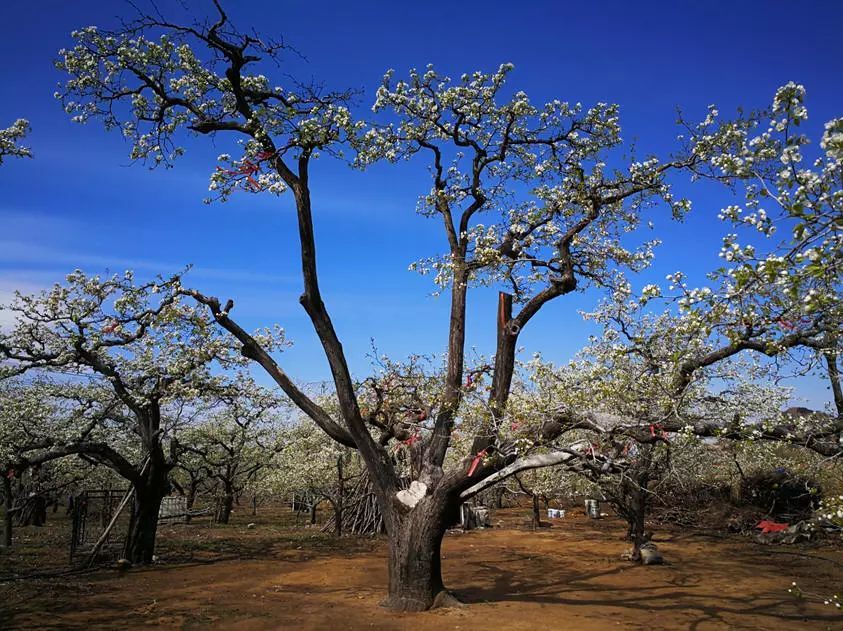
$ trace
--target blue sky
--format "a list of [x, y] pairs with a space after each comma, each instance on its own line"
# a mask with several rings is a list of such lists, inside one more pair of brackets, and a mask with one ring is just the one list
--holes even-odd
[[[297, 70], [332, 87], [361, 89], [360, 112], [367, 112], [384, 71], [393, 67], [400, 75], [431, 62], [446, 74], [495, 69], [502, 61], [515, 63], [509, 86], [526, 91], [535, 103], [556, 98], [588, 104], [598, 101], [619, 102], [624, 135], [644, 153], [668, 154], [674, 146], [677, 105], [692, 119], [703, 117], [706, 105], [716, 103], [725, 115], [743, 103], [749, 109], [768, 105], [777, 86], [793, 79], [807, 86], [811, 133], [816, 139], [825, 120], [843, 113], [843, 2], [520, 2], [515, 5], [491, 2], [273, 2], [227, 2], [234, 23], [283, 37], [308, 58]], [[58, 49], [72, 45], [69, 32], [85, 25], [112, 26], [132, 9], [121, 2], [47, 0], [40, 2], [6, 2], [0, 9], [0, 76], [6, 97], [0, 100], [0, 127], [21, 116], [31, 120], [34, 160], [7, 161], [0, 170], [0, 302], [14, 289], [32, 291], [57, 281], [76, 266], [90, 272], [131, 268], [143, 274], [170, 273], [192, 262], [191, 284], [204, 291], [237, 300], [236, 313], [248, 327], [281, 323], [295, 343], [282, 364], [303, 382], [325, 379], [328, 370], [297, 298], [300, 291], [296, 242], [290, 200], [238, 194], [227, 205], [203, 205], [216, 155], [230, 148], [226, 141], [187, 140], [188, 154], [171, 170], [151, 171], [128, 162], [128, 145], [97, 125], [73, 125], [52, 96], [61, 75], [51, 65]], [[431, 283], [407, 271], [410, 261], [443, 251], [443, 238], [435, 222], [414, 215], [416, 197], [429, 187], [424, 164], [418, 162], [360, 173], [327, 158], [314, 167], [312, 181], [323, 292], [355, 373], [365, 373], [370, 339], [391, 356], [442, 351], [446, 343], [447, 301], [430, 297]], [[716, 266], [721, 230], [715, 214], [729, 199], [724, 191], [695, 187], [688, 189], [696, 208], [685, 224], [657, 221], [657, 235], [664, 240], [653, 269], [635, 282], [639, 285], [681, 268], [695, 273]], [[576, 310], [591, 308], [601, 296], [596, 292], [559, 299], [539, 315], [521, 337], [526, 352], [542, 351], [549, 358], [564, 361], [584, 343], [588, 332]], [[481, 290], [471, 295], [469, 344], [490, 353], [494, 337], [494, 290]], [[816, 406], [828, 399], [823, 385], [809, 379], [798, 384], [804, 397]], [[202, 10], [211, 2], [189, 1], [190, 6]]]

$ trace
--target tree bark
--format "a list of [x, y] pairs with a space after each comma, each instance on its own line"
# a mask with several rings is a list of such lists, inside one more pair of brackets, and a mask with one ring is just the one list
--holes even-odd
[[147, 565], [152, 564], [157, 533], [158, 517], [163, 494], [159, 495], [153, 493], [147, 494], [136, 494], [136, 504], [127, 543], [127, 558], [133, 564]]
[[436, 607], [457, 604], [456, 600], [444, 587], [441, 570], [441, 543], [446, 530], [449, 516], [455, 516], [458, 509], [458, 501], [436, 500], [427, 496], [407, 515], [393, 514], [389, 525], [389, 586], [388, 597], [382, 604], [387, 608], [404, 612], [423, 611]]
[[512, 318], [513, 296], [499, 291], [497, 323], [497, 342], [492, 385], [490, 390], [489, 401], [492, 412], [495, 417], [499, 417], [503, 415], [510, 392], [515, 363], [515, 355], [519, 329], [514, 327]]
[[640, 452], [636, 471], [622, 483], [622, 496], [621, 501], [625, 504], [624, 511], [628, 524], [628, 534], [633, 543], [631, 561], [641, 562], [641, 546], [648, 541], [645, 532], [645, 522], [648, 505], [648, 487], [651, 476], [651, 468], [653, 464], [653, 446], [642, 446]]
[[841, 386], [841, 380], [840, 371], [838, 365], [838, 353], [836, 351], [828, 351], [824, 353], [827, 366], [827, 370], [836, 410], [839, 419], [843, 417], [843, 386]]
[[645, 535], [646, 493], [642, 488], [637, 486], [631, 490], [630, 502], [631, 506], [628, 533], [633, 543], [631, 560], [637, 562], [641, 562], [641, 547], [646, 541]]
[[192, 480], [186, 497], [186, 508], [187, 514], [185, 517], [185, 523], [191, 523], [192, 518], [189, 512], [194, 508], [198, 484], [194, 484]]
[[127, 558], [132, 564], [140, 564], [147, 565], [152, 563], [155, 547], [160, 506], [169, 489], [169, 484], [167, 478], [167, 468], [151, 462], [149, 468], [134, 486], [135, 490], [135, 508], [133, 513], [126, 546]]
[[216, 519], [217, 523], [228, 524], [230, 519], [230, 515], [233, 509], [234, 503], [234, 495], [232, 491], [226, 490], [225, 495], [222, 497]]

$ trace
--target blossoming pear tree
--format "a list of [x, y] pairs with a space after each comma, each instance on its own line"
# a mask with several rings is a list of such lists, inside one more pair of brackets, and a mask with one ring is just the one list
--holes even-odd
[[[672, 172], [686, 171], [712, 178], [728, 164], [743, 123], [717, 125], [714, 111], [673, 159], [624, 160], [617, 105], [599, 103], [589, 108], [559, 100], [536, 106], [522, 91], [509, 96], [505, 86], [511, 65], [450, 80], [431, 68], [397, 81], [388, 73], [374, 103], [375, 113], [383, 112], [383, 123], [370, 126], [352, 120], [348, 107], [349, 92], [325, 92], [291, 81], [276, 86], [261, 71], [269, 60], [282, 62], [283, 45], [235, 30], [218, 1], [216, 18], [204, 24], [183, 25], [145, 14], [115, 32], [89, 27], [75, 33], [76, 47], [61, 52], [57, 66], [70, 76], [57, 96], [78, 122], [99, 119], [131, 140], [132, 157], [167, 166], [181, 154], [182, 133], [235, 135], [241, 142], [238, 156], [223, 154], [211, 180], [210, 190], [223, 200], [235, 190], [292, 194], [295, 203], [304, 290], [300, 300], [314, 326], [330, 368], [337, 404], [334, 415], [297, 386], [265, 345], [232, 318], [233, 302], [185, 289], [242, 345], [242, 354], [261, 365], [290, 399], [335, 441], [358, 450], [375, 487], [389, 536], [389, 593], [385, 605], [400, 610], [423, 610], [452, 600], [441, 579], [440, 545], [445, 531], [465, 499], [501, 478], [525, 468], [555, 464], [572, 458], [572, 450], [531, 455], [522, 453], [502, 439], [501, 430], [509, 426], [508, 405], [519, 335], [545, 304], [578, 290], [624, 287], [624, 273], [644, 269], [653, 257], [654, 240], [628, 244], [652, 205], [680, 218], [690, 205], [672, 195], [667, 179]], [[419, 212], [440, 223], [448, 249], [415, 265], [423, 273], [430, 271], [450, 299], [446, 368], [438, 402], [415, 427], [420, 462], [409, 489], [402, 489], [399, 468], [389, 452], [398, 436], [363, 407], [319, 285], [311, 193], [313, 160], [318, 154], [339, 153], [344, 143], [353, 145], [361, 168], [379, 160], [424, 162], [432, 171], [431, 189], [420, 198]], [[465, 369], [466, 302], [470, 286], [491, 285], [505, 288], [495, 315], [499, 330], [484, 414], [469, 440], [453, 441], [466, 389], [473, 388]], [[688, 363], [683, 374], [692, 375], [696, 368]], [[542, 439], [556, 438], [549, 426]], [[456, 455], [453, 446], [468, 446]]]
[[[221, 377], [212, 373], [212, 365], [233, 366], [243, 361], [202, 310], [180, 297], [180, 276], [138, 283], [131, 272], [102, 279], [77, 271], [67, 276], [67, 281], [35, 295], [18, 295], [8, 308], [16, 317], [16, 326], [0, 335], [0, 371], [7, 376], [28, 373], [55, 375], [69, 381], [86, 380], [109, 391], [119, 404], [109, 408], [107, 418], [140, 443], [141, 461], [131, 461], [119, 441], [113, 445], [83, 440], [64, 446], [67, 453], [83, 453], [110, 467], [131, 484], [135, 493], [136, 513], [130, 538], [129, 557], [132, 562], [149, 563], [152, 559], [160, 502], [169, 489], [168, 476], [178, 455], [177, 442], [171, 440], [173, 427], [193, 411], [191, 401], [203, 399], [221, 387]], [[271, 347], [282, 340], [272, 333], [260, 337]], [[169, 440], [169, 454], [164, 450]]]
[[[569, 444], [573, 438], [585, 438], [586, 448], [580, 450], [584, 462], [573, 460], [577, 473], [596, 483], [604, 495], [628, 523], [633, 546], [630, 559], [639, 562], [641, 546], [647, 541], [644, 525], [649, 506], [667, 477], [675, 473], [669, 464], [696, 446], [698, 434], [745, 442], [775, 436], [764, 431], [781, 424], [781, 411], [791, 394], [790, 390], [766, 382], [762, 372], [747, 361], [724, 360], [714, 369], [696, 373], [694, 382], [677, 397], [670, 389], [674, 378], [669, 369], [662, 370], [649, 359], [620, 343], [614, 329], [608, 329], [569, 363], [558, 368], [536, 359], [529, 364], [535, 389], [531, 394], [537, 414], [555, 419], [562, 429], [558, 441]], [[692, 484], [695, 476], [693, 467], [685, 467], [676, 474], [685, 476], [681, 483]], [[683, 419], [687, 423], [677, 432], [669, 419]], [[672, 353], [676, 339], [668, 338], [665, 347]], [[721, 431], [697, 431], [717, 427]]]
[[[20, 510], [15, 501], [23, 498], [13, 490], [13, 482], [17, 481], [19, 487], [25, 476], [71, 454], [105, 452], [111, 449], [104, 441], [103, 430], [109, 414], [115, 407], [115, 401], [106, 391], [84, 384], [58, 383], [42, 379], [26, 382], [18, 378], [0, 380], [0, 472], [4, 505], [4, 547], [12, 546], [12, 515]], [[81, 479], [89, 469], [84, 462], [77, 461], [74, 469], [82, 475], [54, 475], [55, 482], [64, 485], [68, 478]]]
[[[718, 123], [716, 109], [696, 131], [694, 152], [702, 158], [700, 173], [744, 190], [744, 205], [731, 205], [719, 213], [729, 230], [723, 239], [723, 266], [708, 274], [709, 286], [695, 287], [681, 271], [668, 275], [669, 286], [647, 285], [636, 298], [629, 285], [619, 288], [612, 299], [590, 316], [605, 326], [600, 360], [608, 363], [637, 361], [643, 378], [638, 383], [646, 389], [648, 380], [655, 380], [661, 395], [661, 413], [650, 417], [674, 431], [683, 427], [682, 415], [667, 407], [671, 400], [677, 409], [711, 371], [733, 378], [740, 366], [730, 360], [756, 355], [757, 369], [782, 376], [796, 358], [815, 362], [822, 370], [832, 393], [833, 412], [823, 425], [821, 417], [811, 419], [822, 427], [788, 429], [787, 425], [751, 428], [769, 438], [797, 442], [827, 456], [840, 455], [843, 420], [839, 358], [843, 289], [843, 164], [841, 119], [827, 122], [818, 150], [810, 152], [808, 138], [797, 129], [807, 116], [803, 87], [791, 83], [777, 90], [771, 109], [734, 121]], [[723, 433], [724, 428], [703, 423], [692, 427], [697, 434]], [[801, 166], [812, 155], [810, 166]], [[716, 149], [710, 139], [717, 137]]]
[[[692, 167], [696, 175], [720, 180], [743, 191], [746, 203], [727, 207], [719, 214], [727, 229], [720, 255], [725, 265], [708, 273], [709, 286], [694, 287], [682, 271], [668, 275], [669, 287], [649, 284], [636, 294], [629, 283], [617, 284], [610, 299], [586, 317], [603, 326], [603, 335], [593, 338], [579, 364], [592, 385], [584, 390], [582, 374], [568, 384], [567, 397], [577, 392], [614, 393], [610, 409], [644, 427], [656, 422], [666, 431], [690, 430], [699, 435], [740, 436], [744, 434], [802, 444], [826, 456], [839, 456], [841, 423], [839, 354], [841, 311], [841, 263], [843, 259], [843, 194], [841, 187], [840, 120], [828, 122], [811, 168], [801, 167], [809, 140], [795, 131], [807, 115], [803, 87], [791, 83], [778, 90], [769, 110], [722, 124], [714, 107], [701, 125], [691, 129], [694, 143], [690, 150], [701, 159]], [[768, 423], [724, 423], [733, 416], [724, 410], [701, 408], [710, 401], [712, 383], [782, 376], [794, 359], [822, 360], [832, 393], [834, 412], [830, 417], [811, 417], [812, 426], [797, 427], [763, 402], [781, 400], [768, 394], [750, 396], [750, 383], [732, 389], [728, 405], [756, 410], [764, 409]], [[534, 375], [542, 382], [541, 368]]]
[[[588, 347], [584, 360], [567, 368], [576, 378], [537, 368], [536, 381], [557, 390], [557, 406], [567, 399], [569, 427], [586, 428], [603, 436], [611, 446], [618, 435], [636, 438], [636, 452], [651, 451], [650, 445], [666, 441], [666, 432], [673, 431], [724, 438], [773, 440], [803, 446], [833, 459], [843, 454], [843, 421], [839, 361], [843, 224], [839, 119], [828, 122], [811, 168], [801, 167], [809, 140], [795, 130], [807, 116], [803, 87], [790, 83], [777, 91], [771, 110], [721, 124], [714, 108], [705, 122], [692, 131], [695, 144], [692, 151], [704, 160], [693, 166], [697, 173], [743, 189], [746, 204], [726, 207], [719, 216], [730, 228], [720, 253], [725, 265], [707, 275], [713, 286], [693, 288], [681, 272], [669, 275], [667, 292], [657, 285], [647, 285], [636, 298], [627, 284], [616, 287], [613, 298], [589, 316], [603, 325], [605, 332]], [[784, 415], [781, 389], [761, 386], [764, 376], [782, 376], [788, 365], [805, 358], [823, 363], [833, 399], [833, 414]], [[619, 415], [621, 420], [606, 428], [594, 414], [581, 414], [590, 406]], [[650, 467], [637, 466], [642, 489], [650, 478]], [[629, 445], [615, 442], [614, 457]], [[631, 515], [644, 513], [641, 501]], [[570, 401], [580, 391], [587, 400]], [[643, 533], [642, 516], [636, 530]]]

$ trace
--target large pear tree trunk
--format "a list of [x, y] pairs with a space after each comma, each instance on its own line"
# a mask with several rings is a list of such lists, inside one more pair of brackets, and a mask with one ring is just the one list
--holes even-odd
[[138, 494], [136, 498], [136, 505], [127, 545], [127, 559], [134, 564], [152, 564], [157, 533], [158, 516], [163, 495], [157, 497], [153, 494], [147, 495]]
[[152, 564], [155, 547], [159, 513], [162, 500], [168, 493], [170, 488], [167, 477], [168, 468], [157, 462], [151, 462], [149, 469], [135, 482], [135, 504], [127, 541], [127, 558], [132, 564]]
[[641, 561], [641, 546], [646, 543], [645, 528], [646, 502], [645, 491], [638, 487], [631, 490], [629, 518], [629, 526], [628, 535], [632, 540], [633, 544], [631, 556], [631, 560], [638, 562]]
[[396, 511], [388, 518], [389, 552], [389, 576], [388, 595], [382, 604], [387, 608], [400, 611], [423, 611], [439, 606], [457, 604], [456, 600], [445, 588], [442, 576], [441, 559], [441, 544], [448, 525], [457, 515], [459, 502], [428, 496], [406, 515]]
[[650, 481], [653, 458], [653, 445], [646, 445], [641, 447], [636, 467], [621, 484], [619, 497], [616, 506], [625, 518], [628, 524], [628, 536], [632, 541], [631, 561], [641, 562], [641, 548], [648, 540], [645, 531], [645, 524], [648, 507], [648, 486]]

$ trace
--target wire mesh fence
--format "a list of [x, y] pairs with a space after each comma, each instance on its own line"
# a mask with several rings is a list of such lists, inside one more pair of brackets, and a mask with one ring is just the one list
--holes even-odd
[[96, 489], [84, 491], [74, 498], [72, 529], [70, 548], [70, 560], [72, 565], [87, 561], [94, 551], [96, 545], [100, 542], [94, 561], [99, 562], [115, 561], [124, 555], [125, 548], [134, 506], [133, 499], [129, 499], [128, 504], [117, 514], [121, 504], [127, 494], [127, 489]]

